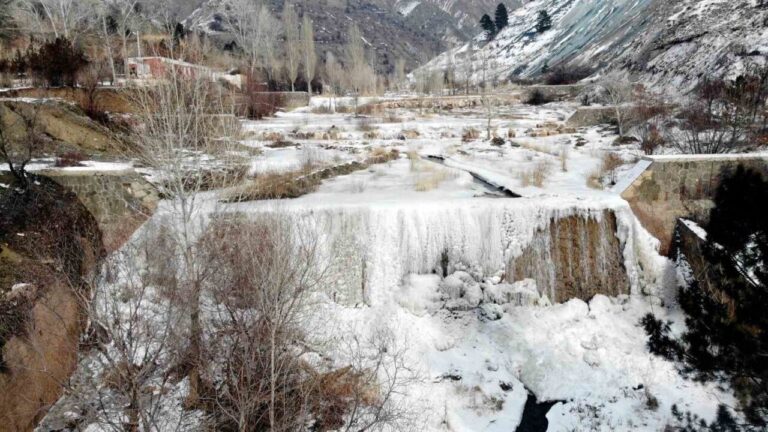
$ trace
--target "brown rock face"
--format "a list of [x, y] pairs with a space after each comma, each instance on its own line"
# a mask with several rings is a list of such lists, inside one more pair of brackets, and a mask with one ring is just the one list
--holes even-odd
[[49, 405], [59, 398], [63, 385], [72, 373], [76, 365], [78, 341], [81, 329], [80, 305], [73, 291], [60, 282], [52, 286], [47, 287], [46, 292], [42, 297], [35, 300], [27, 318], [26, 327], [23, 334], [9, 339], [2, 348], [5, 372], [0, 373], [0, 432], [30, 431], [45, 414]]
[[76, 367], [78, 343], [84, 322], [82, 300], [88, 296], [86, 278], [94, 271], [103, 252], [102, 239], [95, 220], [74, 195], [49, 180], [38, 178], [33, 187], [23, 194], [17, 194], [9, 189], [0, 194], [0, 432], [30, 431], [60, 395], [67, 380]]
[[[13, 140], [24, 140], [28, 135], [23, 119], [34, 119], [38, 132], [49, 138], [51, 143], [44, 151], [50, 152], [79, 151], [89, 153], [108, 153], [124, 147], [109, 130], [90, 119], [76, 108], [64, 103], [49, 101], [38, 103], [16, 100], [8, 100], [0, 102], [0, 126], [4, 127], [4, 131], [7, 138]], [[33, 155], [38, 157], [43, 155]]]
[[596, 294], [612, 296], [629, 293], [629, 283], [624, 265], [620, 242], [616, 235], [616, 219], [614, 213], [606, 210], [600, 218], [591, 218], [572, 216], [552, 220], [547, 228], [536, 233], [532, 242], [520, 256], [510, 261], [507, 266], [507, 279], [511, 282], [528, 278], [534, 279], [541, 294], [545, 294], [554, 302], [563, 302], [573, 298], [587, 300]]

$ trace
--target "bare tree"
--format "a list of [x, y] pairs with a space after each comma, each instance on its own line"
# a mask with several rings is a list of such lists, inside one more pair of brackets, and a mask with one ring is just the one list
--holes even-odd
[[394, 75], [395, 87], [401, 91], [405, 88], [407, 79], [405, 71], [405, 61], [402, 57], [398, 57], [395, 63]]
[[87, 24], [91, 15], [94, 6], [96, 6], [96, 2], [92, 0], [22, 0], [19, 4], [21, 11], [30, 19], [37, 22], [42, 29], [43, 24], [38, 17], [43, 16], [45, 21], [48, 23], [48, 27], [55, 37], [63, 37], [72, 40], [74, 36], [78, 36], [83, 26]]
[[242, 51], [248, 63], [250, 74], [254, 73], [257, 67], [268, 68], [268, 52], [274, 50], [275, 34], [280, 26], [269, 10], [267, 6], [251, 0], [229, 0], [226, 4], [226, 12], [223, 16], [226, 24], [233, 36], [237, 45]]
[[203, 283], [210, 275], [209, 268], [202, 265], [199, 256], [201, 252], [195, 241], [200, 230], [199, 210], [202, 191], [227, 186], [238, 180], [239, 162], [233, 158], [234, 139], [239, 125], [234, 115], [234, 104], [223, 90], [204, 77], [186, 78], [181, 74], [171, 73], [167, 79], [150, 87], [136, 87], [132, 93], [141, 125], [135, 137], [136, 156], [148, 167], [156, 173], [156, 183], [162, 194], [170, 199], [169, 213], [174, 227], [175, 244], [178, 245], [178, 267], [184, 273], [178, 288], [183, 294], [181, 298], [186, 299], [189, 319], [189, 331], [188, 358], [191, 365], [190, 378], [190, 399], [195, 400], [201, 385], [202, 353], [202, 339], [203, 333], [200, 306], [203, 296]]
[[497, 106], [499, 102], [497, 98], [492, 93], [492, 89], [493, 83], [488, 80], [490, 69], [495, 69], [495, 63], [491, 59], [488, 50], [484, 50], [480, 52], [481, 58], [481, 102], [484, 110], [487, 123], [486, 126], [486, 139], [491, 140], [492, 122], [496, 115]]
[[[177, 277], [174, 262], [176, 247], [166, 225], [150, 223], [135, 240], [110, 256], [95, 282], [94, 298], [83, 299], [89, 322], [89, 341], [94, 350], [71, 380], [68, 393], [69, 403], [89, 408], [83, 419], [85, 424], [97, 424], [104, 430], [123, 431], [183, 430], [184, 414], [180, 407], [173, 408], [173, 401], [166, 395], [175, 376], [175, 366], [181, 361], [176, 355], [185, 341], [177, 332], [183, 328], [184, 315], [176, 285]], [[178, 410], [173, 416], [169, 416], [168, 409]]]
[[[137, 12], [139, 8], [139, 4], [138, 0], [106, 0], [112, 13], [109, 15], [113, 17], [117, 33], [121, 39], [121, 55], [123, 62], [123, 72], [128, 78], [128, 38], [132, 28], [137, 18]], [[106, 26], [104, 20], [102, 25]]]
[[109, 9], [105, 3], [99, 2], [94, 9], [99, 21], [99, 28], [104, 41], [107, 58], [110, 68], [112, 85], [117, 81], [117, 75], [112, 47], [112, 38], [109, 29], [108, 23]]
[[[4, 162], [17, 182], [19, 191], [26, 191], [29, 184], [28, 174], [26, 170], [27, 165], [42, 149], [44, 143], [38, 120], [38, 116], [40, 108], [39, 101], [28, 105], [20, 105], [20, 110], [16, 115], [17, 119], [12, 126], [19, 126], [23, 132], [23, 136], [11, 136], [5, 129], [5, 125], [0, 124], [0, 161]], [[0, 110], [9, 110], [10, 107], [0, 107]]]
[[369, 82], [369, 78], [371, 74], [371, 69], [367, 62], [361, 33], [357, 25], [353, 23], [349, 26], [347, 37], [347, 43], [345, 49], [346, 59], [345, 57], [349, 88], [354, 92], [355, 110], [357, 116], [360, 95], [366, 88]]
[[291, 84], [291, 92], [295, 91], [295, 82], [298, 76], [300, 58], [301, 54], [300, 51], [299, 28], [298, 18], [293, 6], [286, 2], [283, 12], [283, 24], [285, 36], [285, 65], [288, 78]]
[[218, 270], [210, 284], [219, 305], [215, 322], [216, 351], [226, 353], [217, 376], [222, 376], [217, 399], [218, 408], [241, 431], [269, 428], [274, 431], [298, 430], [309, 421], [308, 403], [312, 377], [302, 359], [302, 353], [306, 351], [304, 318], [308, 312], [309, 293], [319, 288], [324, 276], [323, 265], [319, 258], [317, 234], [304, 223], [295, 223], [277, 214], [249, 218], [236, 216], [221, 218], [214, 222], [207, 236], [211, 256]]
[[344, 71], [340, 63], [336, 59], [333, 53], [329, 51], [326, 53], [325, 74], [329, 85], [330, 91], [329, 105], [332, 105], [331, 110], [335, 112], [336, 107], [333, 98], [342, 91], [342, 84], [344, 81]]
[[343, 361], [348, 362], [352, 372], [356, 375], [357, 385], [352, 386], [351, 402], [343, 430], [350, 432], [384, 429], [403, 430], [415, 429], [416, 407], [407, 405], [400, 397], [411, 386], [420, 381], [419, 374], [409, 366], [406, 359], [407, 345], [405, 341], [398, 339], [390, 328], [384, 325], [378, 325], [368, 336], [360, 336], [355, 333], [342, 343]]
[[469, 94], [471, 83], [474, 73], [474, 57], [475, 53], [474, 42], [470, 41], [467, 46], [463, 70], [464, 79], [465, 81], [465, 91], [467, 95]]
[[600, 79], [598, 85], [601, 90], [604, 101], [613, 107], [618, 127], [619, 137], [623, 137], [625, 130], [625, 124], [627, 120], [629, 110], [625, 105], [632, 100], [633, 94], [633, 86], [621, 73], [615, 72], [611, 72]]
[[312, 79], [314, 78], [317, 61], [317, 56], [315, 48], [314, 33], [312, 22], [309, 16], [306, 13], [303, 18], [301, 32], [302, 30], [302, 45], [304, 69], [308, 92], [311, 97], [312, 91]]
[[445, 69], [444, 78], [445, 81], [448, 85], [450, 89], [450, 94], [455, 95], [456, 85], [455, 87], [456, 75], [456, 69], [454, 57], [453, 52], [450, 52], [448, 62]]

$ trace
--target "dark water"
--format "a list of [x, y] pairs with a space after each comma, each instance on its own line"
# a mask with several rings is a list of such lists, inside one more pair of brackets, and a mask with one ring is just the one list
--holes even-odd
[[552, 406], [562, 401], [554, 401], [538, 402], [536, 396], [528, 390], [528, 396], [524, 408], [521, 421], [515, 432], [546, 432], [548, 426], [548, 422], [546, 415]]
[[[504, 187], [493, 184], [481, 176], [473, 172], [453, 167], [450, 168], [464, 171], [470, 174], [473, 178], [474, 183], [479, 185], [488, 191], [485, 196], [495, 197], [520, 198], [520, 195]], [[440, 156], [429, 155], [425, 158], [432, 162], [442, 165], [447, 166], [444, 161], [444, 157]]]

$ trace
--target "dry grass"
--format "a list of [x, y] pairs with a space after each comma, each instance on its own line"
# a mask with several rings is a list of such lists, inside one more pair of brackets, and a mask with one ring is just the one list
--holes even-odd
[[602, 182], [602, 177], [603, 173], [601, 169], [595, 169], [587, 178], [586, 183], [589, 188], [600, 190], [604, 189]]
[[617, 180], [617, 175], [616, 170], [620, 167], [625, 163], [623, 159], [615, 153], [611, 152], [608, 152], [604, 154], [601, 165], [601, 170], [604, 175], [609, 175], [609, 180], [611, 184], [615, 184]]
[[601, 157], [601, 165], [591, 173], [587, 179], [587, 186], [594, 189], [604, 189], [603, 179], [608, 175], [608, 180], [611, 185], [615, 184], [617, 180], [617, 169], [625, 164], [625, 162], [618, 154], [611, 152], [606, 152], [601, 155], [597, 154], [592, 155], [596, 157]]
[[375, 124], [374, 119], [367, 117], [362, 117], [356, 120], [356, 129], [361, 132], [369, 132], [377, 130], [379, 128]]
[[417, 192], [426, 192], [435, 189], [444, 181], [456, 175], [442, 169], [440, 170], [436, 170], [429, 172], [422, 173], [417, 176], [414, 188]]
[[550, 155], [559, 157], [559, 153], [551, 150], [549, 147], [542, 145], [534, 143], [528, 142], [517, 142], [520, 146], [529, 150]]
[[518, 173], [518, 177], [523, 187], [531, 186], [542, 187], [551, 173], [552, 169], [551, 163], [548, 161], [538, 161], [532, 168], [524, 170]]
[[275, 142], [278, 141], [285, 141], [285, 138], [283, 134], [279, 132], [275, 132], [273, 131], [271, 132], [266, 132], [262, 134], [262, 140]]
[[323, 105], [316, 106], [311, 108], [311, 113], [316, 114], [332, 114], [333, 110], [329, 106], [328, 104], [321, 104]]
[[444, 181], [457, 178], [459, 174], [454, 170], [445, 168], [435, 164], [423, 161], [416, 155], [416, 159], [412, 159], [409, 152], [409, 158], [411, 161], [411, 171], [416, 173], [416, 179], [414, 185], [414, 189], [418, 192], [423, 192], [436, 189]]
[[320, 165], [322, 161], [321, 150], [315, 147], [305, 146], [301, 149], [300, 158], [302, 168], [306, 171], [308, 171], [315, 167]]
[[462, 142], [468, 142], [479, 139], [480, 137], [480, 131], [474, 128], [470, 127], [463, 129], [462, 136]]
[[397, 115], [398, 114], [392, 113], [388, 113], [380, 120], [384, 123], [402, 123], [404, 122], [404, 118]]
[[417, 150], [413, 149], [412, 149], [407, 152], [407, 156], [409, 160], [410, 164], [410, 168], [411, 172], [415, 172], [418, 171], [421, 160], [420, 156], [418, 154]]

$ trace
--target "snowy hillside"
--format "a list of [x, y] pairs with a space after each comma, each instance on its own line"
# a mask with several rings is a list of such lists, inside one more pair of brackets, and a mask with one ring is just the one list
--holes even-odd
[[[545, 65], [551, 68], [560, 65], [577, 65], [597, 69], [612, 67], [627, 69], [649, 83], [682, 90], [688, 89], [702, 73], [724, 75], [736, 73], [744, 67], [745, 59], [761, 62], [768, 51], [768, 33], [763, 24], [768, 13], [766, 8], [757, 7], [753, 1], [687, 0], [676, 2], [656, 0], [537, 0], [526, 4], [510, 14], [510, 24], [491, 41], [486, 43], [484, 34], [474, 38], [474, 49], [470, 51], [467, 45], [443, 53], [424, 66], [426, 70], [446, 69], [452, 61], [461, 75], [471, 66], [475, 82], [479, 79], [482, 61], [485, 56], [490, 60], [488, 67], [493, 77], [501, 79], [512, 77], [533, 77], [540, 74]], [[542, 33], [536, 33], [537, 16], [544, 9], [552, 18], [552, 28]]]

